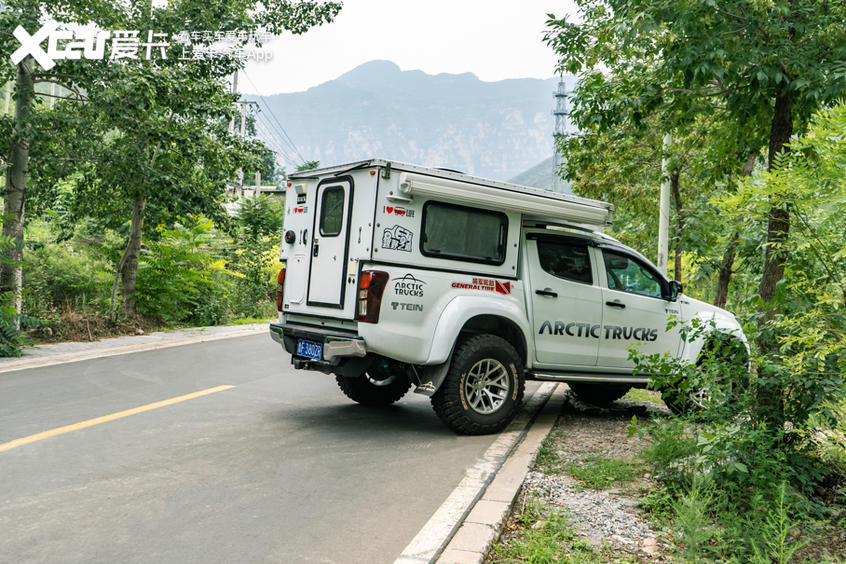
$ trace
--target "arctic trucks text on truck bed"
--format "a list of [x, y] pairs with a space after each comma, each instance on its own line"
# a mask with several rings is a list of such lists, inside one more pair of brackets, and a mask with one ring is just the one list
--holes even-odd
[[663, 353], [695, 363], [708, 337], [686, 343], [677, 326], [667, 330], [669, 317], [685, 322], [697, 317], [710, 322], [714, 330], [746, 342], [733, 314], [681, 294], [681, 284], [666, 279], [645, 257], [597, 230], [611, 223], [611, 204], [382, 159], [370, 160], [293, 174], [288, 181], [277, 302], [278, 320], [270, 325], [271, 334], [291, 355], [295, 368], [334, 374], [343, 393], [360, 404], [383, 405], [397, 401], [411, 388], [430, 397], [437, 416], [458, 433], [477, 434], [499, 431], [511, 420], [520, 405], [526, 379], [567, 382], [576, 395], [599, 405], [620, 398], [631, 386], [645, 386], [649, 376], [634, 375], [628, 347], [635, 343], [644, 354]]

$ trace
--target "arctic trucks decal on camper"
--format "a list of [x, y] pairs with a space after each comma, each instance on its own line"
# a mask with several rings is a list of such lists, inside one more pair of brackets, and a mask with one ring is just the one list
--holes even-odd
[[[492, 433], [505, 427], [520, 407], [526, 379], [566, 382], [578, 397], [596, 403], [608, 403], [622, 396], [630, 386], [645, 386], [652, 376], [636, 373], [629, 353], [632, 346], [645, 354], [668, 355], [694, 365], [710, 335], [685, 343], [679, 327], [694, 319], [706, 320], [714, 330], [745, 346], [745, 338], [733, 314], [683, 295], [680, 283], [668, 280], [643, 256], [600, 231], [610, 223], [613, 207], [607, 203], [382, 159], [370, 160], [292, 174], [286, 198], [286, 213], [277, 292], [278, 320], [270, 324], [271, 336], [286, 349], [295, 368], [333, 374], [343, 394], [364, 405], [385, 405], [397, 401], [410, 389], [430, 397], [436, 415], [457, 433]], [[664, 391], [672, 410], [708, 395], [680, 383], [678, 390]]]

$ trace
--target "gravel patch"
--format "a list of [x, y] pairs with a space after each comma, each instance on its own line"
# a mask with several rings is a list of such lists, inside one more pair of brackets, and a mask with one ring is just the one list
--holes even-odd
[[649, 441], [636, 435], [629, 437], [627, 428], [633, 415], [643, 421], [652, 414], [668, 415], [669, 411], [662, 405], [644, 401], [619, 400], [605, 409], [583, 403], [568, 393], [562, 413], [551, 435], [555, 437], [555, 459], [551, 473], [546, 474], [538, 468], [528, 474], [515, 511], [519, 511], [530, 499], [538, 500], [546, 509], [567, 515], [576, 532], [597, 547], [624, 553], [630, 558], [644, 562], [657, 562], [669, 560], [666, 548], [670, 545], [660, 540], [664, 534], [651, 528], [644, 517], [639, 515], [636, 494], [631, 487], [598, 491], [584, 486], [566, 472], [566, 467], [581, 464], [589, 457], [609, 457], [633, 460]]

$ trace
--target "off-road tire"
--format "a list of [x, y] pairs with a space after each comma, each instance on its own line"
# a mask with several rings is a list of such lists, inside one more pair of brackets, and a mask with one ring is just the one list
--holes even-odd
[[411, 381], [403, 371], [392, 364], [377, 360], [365, 373], [358, 377], [345, 377], [336, 375], [336, 381], [340, 389], [347, 397], [360, 404], [370, 406], [384, 406], [394, 403], [403, 397], [411, 387]]
[[[519, 355], [512, 345], [502, 338], [494, 335], [485, 334], [473, 336], [460, 342], [454, 351], [449, 369], [444, 381], [438, 390], [430, 399], [435, 412], [446, 425], [459, 434], [474, 435], [488, 434], [500, 431], [513, 419], [521, 404], [524, 392], [524, 372], [523, 363]], [[507, 382], [508, 388], [500, 399], [501, 403], [491, 413], [481, 413], [471, 405], [466, 390], [468, 383], [474, 381], [470, 371], [485, 362], [497, 369], [501, 366], [505, 371], [502, 381]]]
[[625, 384], [607, 383], [596, 383], [574, 382], [567, 384], [575, 396], [580, 400], [596, 406], [606, 406], [623, 397], [629, 390], [631, 386]]
[[[749, 358], [745, 347], [739, 340], [731, 339], [723, 342], [723, 346], [713, 341], [705, 344], [697, 361], [697, 366], [702, 366], [708, 359], [717, 357], [748, 366]], [[706, 408], [695, 398], [696, 393], [690, 390], [682, 391], [676, 388], [665, 388], [661, 391], [662, 399], [671, 412], [677, 415], [684, 415], [701, 411]], [[744, 390], [750, 384], [748, 379], [744, 381], [732, 384]], [[730, 346], [725, 346], [726, 342]]]

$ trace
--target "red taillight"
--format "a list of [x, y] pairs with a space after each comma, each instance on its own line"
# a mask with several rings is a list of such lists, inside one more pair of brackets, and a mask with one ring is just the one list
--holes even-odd
[[284, 265], [279, 272], [277, 280], [276, 301], [277, 309], [278, 313], [283, 311], [283, 289], [286, 271], [286, 267]]
[[357, 300], [357, 318], [359, 322], [376, 323], [378, 322], [383, 293], [389, 279], [388, 273], [381, 271], [363, 271], [360, 279]]

